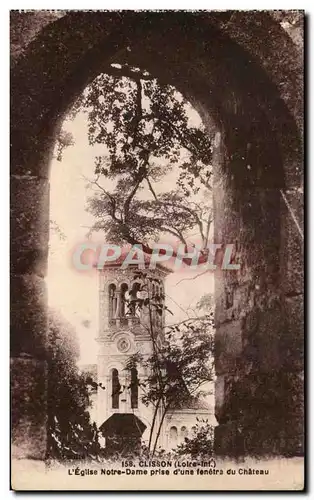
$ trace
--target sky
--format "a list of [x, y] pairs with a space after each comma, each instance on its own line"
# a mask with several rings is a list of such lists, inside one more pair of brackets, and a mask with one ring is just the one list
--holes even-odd
[[[94, 159], [96, 155], [105, 153], [104, 146], [89, 146], [87, 134], [87, 119], [85, 113], [79, 112], [73, 121], [65, 121], [63, 128], [73, 134], [74, 144], [64, 150], [61, 162], [54, 157], [51, 164], [50, 185], [50, 219], [55, 222], [63, 233], [63, 239], [56, 231], [50, 230], [49, 255], [47, 280], [49, 305], [58, 312], [75, 327], [80, 345], [80, 364], [87, 364], [96, 363], [97, 350], [98, 318], [98, 281], [97, 272], [80, 272], [74, 269], [71, 263], [71, 256], [75, 245], [87, 240], [86, 235], [89, 228], [95, 221], [92, 215], [85, 209], [88, 197], [92, 195], [87, 179], [93, 179]], [[173, 313], [172, 321], [179, 321], [195, 316], [194, 306], [203, 294], [214, 290], [213, 274], [207, 273], [194, 279], [198, 271], [181, 271], [169, 275], [165, 281], [166, 304]], [[169, 174], [156, 190], [162, 191], [175, 188], [176, 174]], [[201, 120], [195, 111], [191, 109], [190, 113], [192, 122], [196, 124]], [[92, 240], [103, 241], [104, 237], [96, 233], [92, 236]]]

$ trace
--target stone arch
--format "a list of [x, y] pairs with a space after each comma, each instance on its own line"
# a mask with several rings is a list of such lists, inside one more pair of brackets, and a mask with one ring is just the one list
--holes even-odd
[[121, 321], [125, 321], [128, 311], [127, 298], [127, 294], [129, 290], [129, 283], [124, 280], [123, 281], [120, 285], [119, 289], [120, 299], [119, 316], [121, 320]]
[[113, 369], [116, 369], [120, 372], [122, 372], [124, 368], [124, 367], [123, 363], [122, 363], [117, 360], [113, 360], [115, 361], [110, 361], [107, 366], [106, 375], [111, 376], [111, 373]]
[[110, 283], [107, 288], [108, 292], [108, 305], [109, 303], [108, 311], [109, 321], [113, 320], [115, 318], [117, 306], [117, 299], [116, 295], [117, 289], [116, 284], [112, 283]]
[[180, 440], [183, 441], [184, 441], [184, 439], [188, 436], [189, 432], [187, 427], [185, 426], [181, 426], [180, 431]]
[[160, 284], [159, 282], [156, 286], [156, 302], [158, 305], [158, 309], [156, 309], [156, 323], [157, 327], [161, 327], [163, 324], [163, 310], [162, 312], [160, 308], [163, 304], [163, 302], [161, 298], [161, 291], [162, 289]]
[[119, 409], [120, 397], [120, 391], [121, 387], [119, 379], [119, 372], [117, 368], [112, 368], [110, 371], [111, 391], [111, 408], [114, 409]]
[[169, 444], [171, 448], [175, 448], [177, 446], [178, 442], [178, 431], [177, 426], [174, 425], [170, 427], [169, 432]]
[[151, 285], [150, 304], [149, 302], [150, 311], [152, 312], [150, 312], [152, 324], [154, 326], [156, 326], [156, 318], [157, 314], [156, 313], [156, 309], [154, 305], [156, 297], [156, 284], [153, 282]]
[[[238, 435], [243, 408], [235, 407], [230, 397], [235, 372], [244, 392], [247, 385], [248, 369], [254, 364], [254, 377], [262, 381], [271, 373], [302, 371], [302, 332], [295, 333], [296, 317], [302, 318], [302, 261], [292, 264], [292, 249], [299, 248], [298, 235], [282, 201], [280, 190], [289, 190], [296, 210], [302, 216], [302, 199], [298, 192], [302, 179], [302, 81], [302, 56], [288, 35], [268, 12], [78, 12], [49, 14], [40, 12], [26, 14], [23, 33], [19, 30], [19, 13], [12, 14], [13, 46], [11, 85], [11, 217], [11, 277], [12, 305], [11, 326], [12, 378], [17, 386], [13, 393], [13, 451], [21, 449], [26, 457], [39, 458], [45, 456], [46, 394], [46, 348], [47, 304], [44, 280], [48, 251], [49, 165], [55, 138], [65, 113], [89, 81], [107, 68], [111, 61], [128, 53], [130, 63], [147, 69], [161, 80], [175, 85], [191, 102], [199, 112], [214, 142], [215, 241], [237, 243], [237, 253], [244, 264], [237, 275], [217, 275], [216, 292], [217, 360], [216, 414], [219, 424], [216, 439], [218, 450], [223, 453], [234, 447], [233, 436]], [[292, 449], [299, 449], [300, 423], [295, 423], [298, 434]], [[276, 432], [272, 430], [276, 444], [275, 453], [282, 453]]]
[[138, 371], [136, 367], [132, 367], [130, 371], [131, 372], [130, 376], [131, 380], [130, 389], [131, 387], [131, 392], [130, 396], [131, 402], [131, 408], [133, 409], [138, 408], [139, 398], [139, 394], [138, 375]]
[[132, 282], [130, 289], [130, 312], [131, 316], [135, 316], [136, 314], [137, 309], [136, 308], [136, 302], [135, 302], [138, 298], [138, 294], [141, 288], [142, 284], [143, 283], [139, 280], [137, 279], [133, 281]]

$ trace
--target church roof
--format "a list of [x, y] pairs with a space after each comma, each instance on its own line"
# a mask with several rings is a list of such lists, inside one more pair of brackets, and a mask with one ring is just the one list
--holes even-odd
[[166, 368], [170, 378], [174, 378], [178, 381], [179, 385], [180, 393], [180, 397], [170, 405], [171, 409], [176, 410], [209, 410], [210, 408], [205, 400], [199, 396], [195, 396], [191, 395], [185, 383], [181, 373], [176, 363], [171, 362], [167, 362], [167, 366]]
[[116, 435], [128, 437], [133, 436], [137, 437], [141, 437], [143, 433], [146, 428], [146, 426], [137, 416], [132, 413], [114, 413], [100, 426], [100, 430], [104, 436], [109, 436]]
[[207, 404], [205, 400], [199, 397], [196, 397], [189, 395], [187, 397], [182, 400], [175, 402], [171, 405], [171, 409], [174, 410], [209, 410], [210, 408], [208, 404]]

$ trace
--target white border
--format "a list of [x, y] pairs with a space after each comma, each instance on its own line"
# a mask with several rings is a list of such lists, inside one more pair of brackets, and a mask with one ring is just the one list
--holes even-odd
[[184, 0], [151, 0], [148, 2], [141, 0], [122, 0], [110, 1], [92, 0], [89, 2], [84, 2], [69, 0], [66, 2], [59, 1], [35, 0], [28, 1], [22, 0], [14, 0], [8, 3], [7, 9], [18, 9], [30, 10], [34, 9], [41, 10], [107, 10], [234, 10], [305, 10], [308, 12], [311, 10], [310, 1], [300, 2], [289, 0], [277, 0], [276, 2], [269, 0], [249, 1], [245, 0], [236, 2], [231, 0], [222, 0], [214, 4], [204, 0], [196, 0], [192, 2]]
[[[9, 281], [8, 277], [9, 261], [9, 245], [7, 236], [9, 232], [9, 153], [9, 73], [7, 69], [9, 65], [9, 9], [69, 9], [106, 9], [115, 10], [119, 9], [182, 10], [216, 10], [236, 9], [240, 10], [291, 9], [304, 9], [307, 15], [311, 16], [314, 10], [313, 3], [309, 1], [299, 2], [287, 0], [241, 1], [236, 2], [221, 0], [215, 4], [202, 0], [197, 0], [193, 2], [169, 0], [162, 0], [146, 2], [140, 0], [134, 1], [117, 0], [104, 2], [95, 0], [87, 2], [71, 1], [64, 2], [60, 1], [53, 2], [43, 0], [15, 1], [3, 2], [0, 8], [0, 25], [2, 74], [0, 79], [1, 89], [0, 95], [2, 100], [1, 113], [1, 149], [2, 159], [0, 208], [1, 225], [1, 244], [0, 248], [1, 256], [0, 294], [2, 337], [0, 352], [2, 357], [0, 365], [2, 386], [1, 397], [0, 427], [1, 431], [1, 460], [0, 464], [1, 478], [1, 498], [5, 499], [12, 496], [14, 492], [9, 492], [9, 337]], [[307, 86], [309, 92], [313, 78], [313, 39], [309, 28], [310, 20], [308, 20], [308, 40], [309, 44], [307, 65], [310, 65], [309, 80]], [[314, 219], [314, 202], [310, 195], [310, 189], [307, 185], [308, 216], [309, 230]], [[313, 177], [309, 174], [313, 167], [309, 153], [308, 158], [308, 183], [312, 187]], [[313, 127], [308, 136], [308, 149], [314, 142]], [[312, 234], [309, 239], [309, 256], [314, 254]], [[313, 287], [314, 271], [311, 265], [309, 285]], [[308, 307], [309, 314], [314, 308], [314, 300], [312, 295]], [[307, 124], [313, 117], [313, 104], [307, 117]], [[221, 499], [224, 495], [210, 494], [211, 498]], [[313, 369], [308, 385], [313, 388]], [[61, 498], [65, 498], [66, 494], [57, 493], [52, 495]], [[312, 331], [311, 320], [308, 326], [309, 337]], [[106, 498], [116, 498], [115, 494], [106, 494]], [[291, 499], [291, 493], [279, 496]], [[72, 493], [70, 496], [79, 498], [81, 494]], [[44, 498], [45, 494], [36, 494], [36, 498]], [[94, 498], [94, 495], [86, 493], [85, 497]], [[313, 341], [310, 352], [313, 359]], [[260, 496], [256, 494], [250, 494], [251, 498]], [[161, 496], [170, 498], [173, 496], [165, 494]], [[193, 498], [193, 494], [184, 497]], [[311, 464], [312, 454], [308, 459]], [[309, 446], [311, 441], [307, 435]], [[308, 477], [309, 485], [311, 485], [310, 477]], [[136, 496], [136, 492], [128, 496]], [[312, 404], [308, 411], [313, 409]], [[307, 106], [311, 103], [308, 99]]]

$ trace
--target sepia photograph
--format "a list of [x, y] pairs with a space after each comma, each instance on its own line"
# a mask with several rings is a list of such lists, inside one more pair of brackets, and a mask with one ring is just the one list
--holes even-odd
[[10, 10], [10, 342], [11, 490], [23, 491], [304, 491], [304, 139], [304, 10]]

